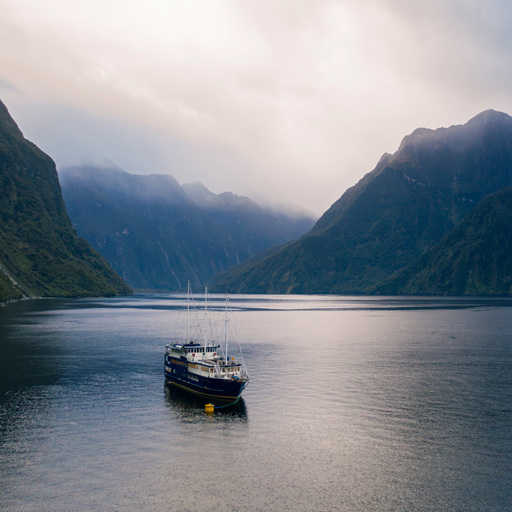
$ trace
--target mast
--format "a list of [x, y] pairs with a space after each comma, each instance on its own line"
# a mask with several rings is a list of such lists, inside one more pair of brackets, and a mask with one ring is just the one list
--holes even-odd
[[191, 293], [190, 286], [190, 281], [188, 281], [187, 296], [187, 313], [186, 332], [186, 342], [188, 345], [189, 341], [189, 326], [190, 306], [190, 291]]
[[208, 288], [209, 287], [205, 286], [205, 294], [204, 315], [204, 323], [205, 327], [204, 344], [204, 357], [206, 357], [207, 337], [209, 332], [207, 326], [208, 328], [208, 312], [207, 308], [208, 304]]
[[228, 297], [226, 292], [225, 301], [226, 299], [225, 308], [225, 351], [226, 363], [228, 360]]

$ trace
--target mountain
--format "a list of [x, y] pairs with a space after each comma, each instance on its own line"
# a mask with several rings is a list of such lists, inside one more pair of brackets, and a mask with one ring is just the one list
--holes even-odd
[[0, 102], [0, 215], [0, 301], [37, 296], [98, 296], [130, 293], [130, 289], [115, 273], [105, 260], [82, 239], [78, 237], [67, 215], [54, 162], [33, 144], [25, 139], [4, 104]]
[[252, 261], [216, 278], [211, 289], [256, 293], [368, 293], [398, 270], [412, 263], [425, 251], [435, 244], [487, 195], [512, 185], [512, 118], [503, 113], [490, 110], [478, 115], [464, 125], [432, 130], [421, 128], [404, 138], [396, 153], [383, 155], [374, 170], [345, 192], [322, 216], [310, 232], [263, 259]]
[[[287, 220], [262, 208], [249, 199], [229, 193], [215, 195], [199, 183], [180, 186], [170, 175], [141, 175], [131, 174], [119, 169], [104, 169], [88, 167], [62, 169], [60, 176], [64, 196], [69, 213], [78, 232], [109, 261], [112, 266], [131, 286], [141, 289], [183, 290], [189, 280], [194, 288], [204, 286], [215, 274], [241, 262], [258, 252], [297, 236], [312, 227], [314, 220], [306, 216]], [[301, 219], [304, 231], [300, 232]]]
[[312, 215], [298, 209], [294, 212], [288, 212], [284, 209], [280, 211], [272, 208], [263, 208], [249, 198], [226, 192], [217, 195], [211, 192], [201, 183], [196, 182], [192, 184], [184, 184], [182, 188], [188, 197], [192, 199], [211, 220], [220, 225], [226, 230], [238, 249], [237, 258], [237, 264], [251, 256], [274, 246], [297, 238], [311, 229], [314, 223]]
[[373, 291], [380, 294], [434, 295], [512, 295], [512, 188], [507, 188], [485, 198], [458, 224], [433, 247], [427, 251], [414, 263], [398, 272], [388, 280]]

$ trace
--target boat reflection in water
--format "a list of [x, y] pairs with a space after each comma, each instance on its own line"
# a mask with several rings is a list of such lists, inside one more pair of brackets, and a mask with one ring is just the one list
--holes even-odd
[[[178, 409], [184, 415], [202, 413], [199, 415], [203, 416], [204, 407], [208, 400], [192, 394], [171, 384], [166, 381], [164, 390], [166, 403], [174, 409]], [[240, 419], [247, 420], [247, 411], [244, 399], [241, 397], [234, 403], [225, 405], [215, 409], [215, 415], [221, 414], [222, 416], [227, 418], [231, 417]]]

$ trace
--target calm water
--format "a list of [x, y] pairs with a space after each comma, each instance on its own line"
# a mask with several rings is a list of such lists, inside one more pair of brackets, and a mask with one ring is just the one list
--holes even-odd
[[129, 298], [86, 300], [45, 300], [25, 302], [0, 308], [0, 511], [230, 511], [512, 511], [512, 302], [507, 300], [395, 299], [382, 298], [242, 296], [232, 298], [238, 332], [252, 380], [239, 405], [206, 416], [201, 402], [166, 388], [163, 378], [163, 348], [179, 312], [181, 298], [171, 295], [139, 295]]

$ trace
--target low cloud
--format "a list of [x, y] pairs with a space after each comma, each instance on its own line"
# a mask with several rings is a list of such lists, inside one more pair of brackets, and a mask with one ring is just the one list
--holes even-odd
[[262, 0], [258, 2], [221, 0], [122, 2], [62, 0], [0, 0], [3, 15], [0, 25], [0, 94], [27, 137], [47, 151], [60, 166], [111, 161], [132, 172], [169, 172], [181, 182], [199, 180], [215, 192], [230, 190], [242, 194], [296, 202], [320, 213], [375, 165], [382, 153], [395, 151], [403, 136], [420, 126], [435, 127], [462, 123], [488, 107], [512, 113], [509, 27], [512, 20], [512, 5], [498, 1], [451, 0], [420, 3], [404, 1]]

